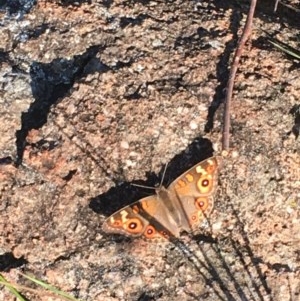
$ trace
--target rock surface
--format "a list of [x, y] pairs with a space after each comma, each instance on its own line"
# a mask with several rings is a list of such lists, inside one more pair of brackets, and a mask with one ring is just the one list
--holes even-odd
[[[300, 78], [299, 63], [271, 46], [267, 39], [267, 33], [299, 49], [299, 12], [280, 5], [276, 13], [272, 13], [274, 1], [259, 1], [251, 43], [247, 45], [236, 80], [232, 112], [231, 154], [224, 160], [214, 211], [210, 218], [211, 227], [201, 236], [190, 237], [185, 244], [185, 249], [179, 249], [171, 244], [153, 244], [105, 234], [100, 230], [104, 219], [114, 211], [148, 194], [148, 190], [131, 186], [133, 182], [150, 186], [159, 183], [164, 164], [168, 164], [165, 182], [169, 183], [189, 167], [214, 153], [220, 153], [224, 90], [226, 86], [231, 58], [246, 17], [248, 1], [233, 3], [226, 1], [20, 1], [1, 6], [0, 51], [1, 66], [0, 155], [0, 272], [10, 279], [22, 283], [15, 269], [32, 274], [83, 300], [298, 300], [300, 293], [300, 141], [298, 137], [300, 125]], [[4, 289], [0, 294], [0, 300], [14, 300]], [[49, 296], [27, 296], [31, 300], [49, 300]], [[291, 5], [299, 5], [298, 1], [290, 1]]]

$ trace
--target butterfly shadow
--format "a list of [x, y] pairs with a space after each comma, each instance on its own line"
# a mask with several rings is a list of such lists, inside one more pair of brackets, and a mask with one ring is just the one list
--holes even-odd
[[[136, 180], [132, 182], [128, 182], [114, 179], [116, 185], [103, 194], [90, 199], [89, 207], [97, 214], [108, 216], [120, 209], [135, 202], [142, 198], [155, 194], [155, 190], [162, 182], [162, 185], [167, 187], [169, 184], [185, 171], [201, 161], [212, 156], [213, 152], [212, 144], [207, 138], [197, 138], [183, 151], [177, 155], [168, 163], [167, 168], [163, 165], [158, 175], [152, 172], [146, 172], [147, 180]], [[145, 186], [143, 189], [134, 185]]]

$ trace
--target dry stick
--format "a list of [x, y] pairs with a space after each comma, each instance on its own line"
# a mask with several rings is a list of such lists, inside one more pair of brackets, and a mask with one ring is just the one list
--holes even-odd
[[228, 150], [229, 146], [229, 142], [230, 120], [230, 112], [232, 96], [234, 84], [234, 81], [238, 67], [239, 61], [245, 44], [249, 37], [251, 33], [253, 20], [253, 17], [255, 10], [257, 0], [251, 0], [251, 3], [246, 22], [242, 35], [235, 53], [230, 73], [227, 87], [224, 114], [224, 123], [222, 139], [222, 150]]

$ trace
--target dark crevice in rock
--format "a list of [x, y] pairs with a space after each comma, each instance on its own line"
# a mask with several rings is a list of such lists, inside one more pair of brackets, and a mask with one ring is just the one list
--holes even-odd
[[74, 174], [75, 175], [77, 171], [75, 168], [74, 170], [70, 170], [68, 174], [64, 177], [63, 176], [63, 180], [65, 180], [67, 182], [71, 180]]
[[0, 165], [8, 165], [12, 164], [13, 160], [11, 156], [8, 156], [0, 158]]

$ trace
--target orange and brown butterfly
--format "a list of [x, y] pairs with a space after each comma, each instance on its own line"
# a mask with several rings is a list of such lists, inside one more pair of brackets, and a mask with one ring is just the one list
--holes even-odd
[[122, 234], [132, 237], [142, 237], [148, 239], [157, 239], [174, 237], [179, 238], [182, 231], [192, 232], [197, 229], [202, 222], [209, 216], [212, 211], [214, 204], [214, 195], [217, 187], [218, 175], [219, 170], [222, 164], [222, 157], [216, 156], [207, 159], [197, 164], [181, 175], [166, 188], [162, 187], [156, 189], [156, 194], [143, 198], [136, 202], [119, 210], [108, 218], [103, 225], [103, 230], [108, 233]]

